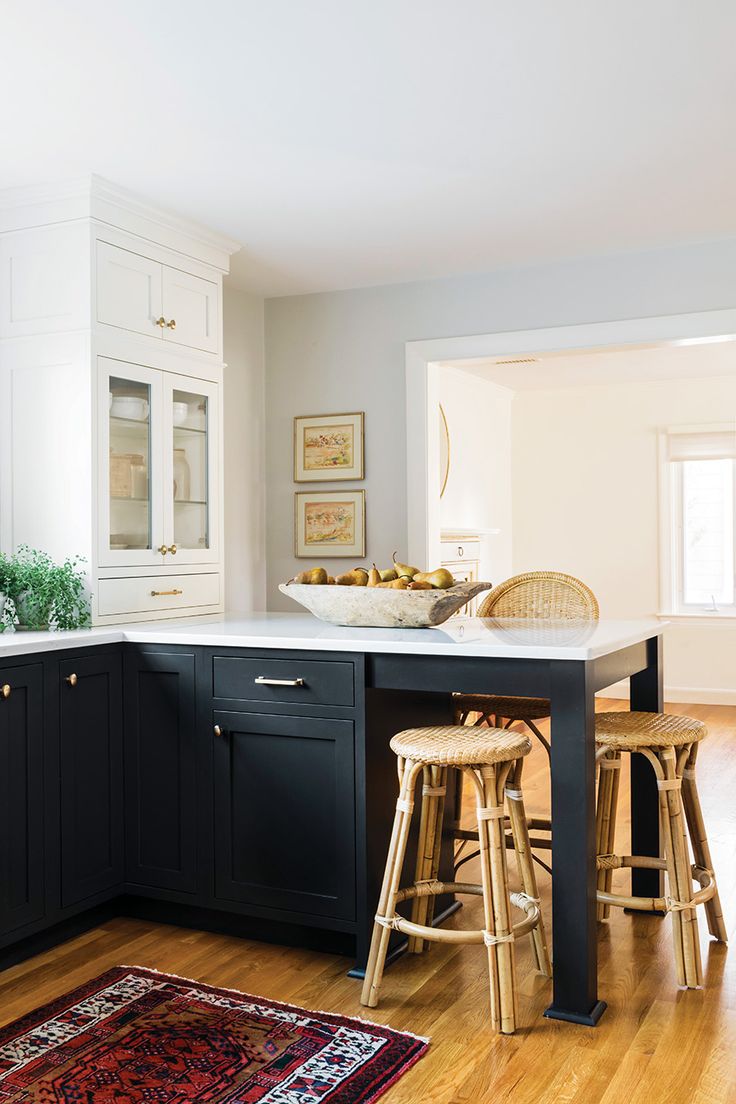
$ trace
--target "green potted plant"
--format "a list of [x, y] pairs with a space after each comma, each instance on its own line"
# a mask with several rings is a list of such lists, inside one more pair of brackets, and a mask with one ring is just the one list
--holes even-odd
[[5, 595], [0, 614], [0, 629], [15, 627], [38, 630], [49, 629], [57, 631], [89, 627], [91, 620], [90, 604], [80, 557], [69, 558], [59, 565], [46, 553], [22, 544], [15, 555], [0, 557], [0, 593]]

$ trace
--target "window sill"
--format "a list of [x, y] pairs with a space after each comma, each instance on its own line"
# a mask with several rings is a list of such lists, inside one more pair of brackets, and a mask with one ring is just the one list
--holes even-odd
[[726, 627], [736, 626], [736, 613], [704, 612], [695, 613], [667, 612], [660, 612], [656, 615], [660, 620], [701, 626], [709, 626], [718, 625]]

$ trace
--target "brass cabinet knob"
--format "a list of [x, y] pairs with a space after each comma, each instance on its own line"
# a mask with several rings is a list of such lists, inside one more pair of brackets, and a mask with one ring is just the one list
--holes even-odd
[[176, 555], [177, 551], [177, 545], [175, 544], [171, 544], [173, 545], [169, 546], [168, 550], [171, 555]]
[[223, 734], [223, 730], [219, 724], [215, 724], [213, 730], [215, 737], [221, 737]]
[[153, 324], [158, 327], [163, 328], [166, 324], [166, 319], [162, 316], [157, 319], [153, 319]]
[[11, 691], [11, 686], [8, 684], [4, 684], [0, 689], [0, 693], [3, 699], [9, 698]]
[[66, 677], [66, 681], [69, 685], [72, 688], [76, 687], [78, 682], [78, 677], [76, 673], [72, 673]]
[[168, 327], [172, 331], [176, 329], [176, 319], [172, 319], [167, 322], [166, 323], [167, 329]]
[[158, 548], [158, 552], [162, 555], [165, 556], [169, 550], [168, 548], [169, 547], [164, 544], [163, 544]]

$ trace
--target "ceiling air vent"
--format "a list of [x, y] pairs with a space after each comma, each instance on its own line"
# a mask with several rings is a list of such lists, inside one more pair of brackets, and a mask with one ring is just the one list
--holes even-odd
[[509, 365], [530, 364], [539, 362], [537, 357], [520, 357], [518, 358], [514, 358], [494, 361], [495, 365]]

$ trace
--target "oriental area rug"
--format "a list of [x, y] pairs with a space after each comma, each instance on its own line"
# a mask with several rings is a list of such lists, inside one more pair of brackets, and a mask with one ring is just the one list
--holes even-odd
[[0, 1030], [0, 1104], [324, 1104], [369, 1104], [389, 1088], [427, 1050], [427, 1040], [360, 1020], [311, 1011], [137, 967], [117, 967]]

